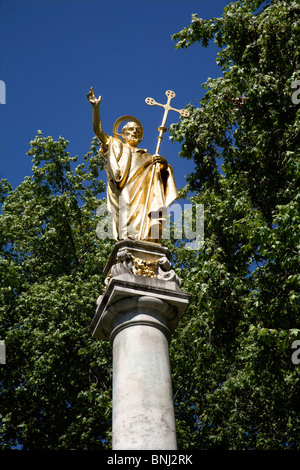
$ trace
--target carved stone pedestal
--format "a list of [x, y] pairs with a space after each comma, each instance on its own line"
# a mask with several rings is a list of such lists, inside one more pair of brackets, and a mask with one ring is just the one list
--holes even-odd
[[184, 293], [180, 288], [180, 280], [172, 269], [169, 261], [170, 255], [168, 250], [157, 244], [127, 240], [117, 243], [105, 268], [106, 277], [106, 288], [103, 295], [99, 297], [97, 310], [90, 327], [91, 334], [96, 338], [109, 340], [113, 347], [113, 450], [173, 450], [177, 449], [169, 354], [169, 344], [173, 333], [188, 303], [189, 294]]

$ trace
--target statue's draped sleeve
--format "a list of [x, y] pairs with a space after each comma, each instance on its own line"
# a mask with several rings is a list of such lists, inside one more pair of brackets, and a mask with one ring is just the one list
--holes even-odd
[[[174, 178], [173, 170], [171, 166], [162, 171], [158, 165], [153, 167], [152, 159], [152, 155], [141, 149], [133, 149], [116, 138], [110, 137], [106, 154], [104, 155], [106, 159], [106, 164], [105, 168], [108, 176], [107, 187], [107, 198], [108, 210], [114, 215], [113, 220], [113, 233], [115, 239], [128, 238], [128, 233], [135, 238], [142, 230], [141, 239], [148, 239], [148, 234], [151, 224], [155, 222], [154, 218], [159, 219], [163, 222], [166, 216], [166, 209], [178, 196]], [[141, 228], [144, 212], [146, 217]], [[121, 202], [126, 204], [126, 207], [120, 207]], [[155, 172], [151, 178], [153, 168]]]
[[108, 149], [105, 155], [106, 159], [106, 171], [109, 176], [111, 183], [115, 184], [121, 190], [125, 184], [128, 177], [129, 172], [131, 164], [131, 151], [124, 152], [123, 143], [118, 139], [111, 137], [110, 136], [108, 144]]

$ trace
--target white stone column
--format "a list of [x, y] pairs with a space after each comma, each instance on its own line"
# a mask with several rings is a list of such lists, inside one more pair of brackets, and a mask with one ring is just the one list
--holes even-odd
[[[164, 301], [149, 297], [142, 296], [121, 300], [112, 306], [114, 312], [119, 311], [115, 318], [115, 327], [111, 334], [111, 340], [113, 344], [113, 450], [147, 449], [156, 450], [173, 450], [177, 449], [175, 419], [173, 402], [169, 352], [170, 332], [166, 325], [167, 317], [174, 316], [174, 309]], [[112, 313], [108, 308], [107, 315]]]
[[177, 283], [171, 280], [165, 280], [123, 272], [124, 265], [116, 265], [111, 263], [117, 275], [109, 280], [105, 292], [98, 300], [98, 307], [90, 329], [93, 337], [109, 340], [113, 348], [113, 450], [177, 450], [177, 445], [169, 353], [169, 344], [173, 333], [184, 310], [188, 304], [189, 294], [182, 292]]

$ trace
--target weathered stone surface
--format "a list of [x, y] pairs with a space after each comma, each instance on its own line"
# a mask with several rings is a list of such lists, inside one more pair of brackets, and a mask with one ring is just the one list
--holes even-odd
[[134, 257], [147, 261], [153, 261], [165, 256], [169, 259], [171, 258], [171, 254], [169, 250], [165, 247], [161, 246], [160, 244], [148, 242], [127, 239], [116, 243], [109, 259], [104, 269], [104, 273], [107, 277], [112, 266], [116, 262], [118, 251], [128, 250]]
[[108, 262], [104, 268], [104, 272], [106, 276], [106, 286], [110, 279], [124, 273], [128, 273], [141, 276], [157, 278], [163, 280], [168, 280], [176, 282], [180, 287], [181, 281], [171, 266], [170, 259], [171, 255], [168, 249], [155, 243], [140, 241], [124, 240], [116, 244]]
[[168, 343], [171, 339], [166, 323], [176, 315], [173, 308], [165, 301], [149, 297], [136, 297], [111, 305], [115, 316], [117, 312], [123, 317], [112, 333], [113, 341], [113, 449], [157, 450], [162, 449], [177, 449], [176, 432], [172, 393], [171, 374], [170, 369]]
[[172, 335], [189, 301], [189, 295], [180, 289], [180, 280], [171, 268], [169, 251], [158, 244], [126, 240], [117, 244], [105, 268], [107, 278], [105, 292], [98, 298], [96, 312], [90, 327], [90, 332], [94, 338], [109, 340], [113, 347], [113, 450], [173, 450], [177, 449], [175, 421], [168, 346]]
[[140, 310], [139, 300], [142, 296], [149, 299], [156, 299], [164, 301], [173, 309], [172, 317], [165, 317], [164, 322], [172, 335], [184, 311], [188, 304], [189, 295], [181, 291], [176, 283], [172, 281], [162, 281], [154, 278], [148, 277], [135, 276], [131, 274], [122, 274], [110, 280], [110, 281], [103, 295], [98, 298], [98, 304], [94, 318], [90, 326], [90, 331], [93, 337], [100, 339], [104, 339], [109, 340], [113, 329], [116, 327], [115, 322], [123, 322], [125, 318], [125, 313], [119, 314], [120, 318], [116, 320], [113, 306], [122, 301], [126, 305], [130, 303], [131, 307], [131, 315], [136, 316]]

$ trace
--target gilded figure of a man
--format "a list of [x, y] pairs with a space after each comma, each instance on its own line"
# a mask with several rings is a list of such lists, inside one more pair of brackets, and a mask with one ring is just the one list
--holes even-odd
[[[160, 242], [162, 231], [166, 221], [167, 208], [178, 196], [172, 167], [167, 163], [166, 159], [159, 155], [152, 155], [145, 150], [138, 147], [143, 137], [143, 128], [139, 121], [133, 117], [127, 116], [118, 119], [114, 126], [113, 137], [102, 131], [99, 108], [102, 97], [96, 98], [92, 87], [87, 97], [93, 108], [93, 130], [101, 142], [101, 151], [105, 159], [105, 168], [107, 175], [107, 198], [108, 210], [113, 214], [113, 239], [120, 240], [128, 238], [156, 242]], [[125, 121], [129, 118], [119, 134], [117, 124]]]

